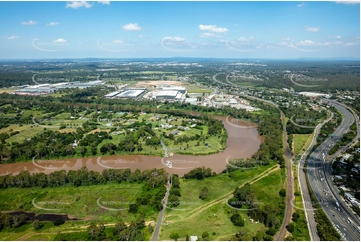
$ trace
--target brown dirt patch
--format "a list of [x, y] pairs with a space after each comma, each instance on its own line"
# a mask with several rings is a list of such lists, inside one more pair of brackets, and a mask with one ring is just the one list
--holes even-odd
[[140, 81], [135, 84], [136, 87], [153, 87], [155, 85], [167, 85], [178, 86], [182, 85], [182, 82], [178, 81], [163, 81], [160, 80], [156, 81]]

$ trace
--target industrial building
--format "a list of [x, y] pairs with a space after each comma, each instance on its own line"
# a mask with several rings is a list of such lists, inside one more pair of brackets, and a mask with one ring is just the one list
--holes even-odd
[[54, 90], [55, 89], [44, 86], [36, 87], [28, 87], [21, 89], [16, 90], [14, 93], [20, 95], [32, 95], [30, 96], [42, 95], [49, 94], [54, 92]]
[[88, 82], [66, 82], [51, 84], [47, 83], [43, 84], [28, 86], [25, 87], [21, 89], [16, 90], [14, 93], [20, 95], [43, 95], [52, 93], [57, 90], [67, 88], [78, 88], [82, 89], [90, 87], [98, 86], [104, 84], [104, 82], [102, 81], [92, 81]]
[[186, 92], [186, 91], [185, 87], [179, 86], [174, 86], [172, 87], [166, 87], [162, 88], [162, 91], [178, 91], [180, 93], [185, 94]]
[[161, 91], [156, 94], [156, 99], [175, 99], [177, 97], [178, 93], [178, 91]]
[[124, 91], [119, 94], [115, 95], [114, 98], [137, 98], [141, 96], [145, 91], [145, 89], [129, 89], [125, 91]]
[[115, 96], [121, 92], [122, 91], [114, 91], [116, 92], [112, 92], [110, 93], [105, 95], [104, 97], [109, 98], [111, 98]]
[[186, 98], [185, 101], [185, 103], [189, 103], [193, 105], [198, 105], [198, 99], [196, 98]]

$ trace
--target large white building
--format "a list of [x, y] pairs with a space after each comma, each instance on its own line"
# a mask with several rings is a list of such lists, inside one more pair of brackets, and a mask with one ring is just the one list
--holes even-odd
[[145, 91], [144, 89], [131, 89], [127, 90], [115, 96], [117, 98], [136, 98], [142, 95]]
[[177, 97], [178, 93], [178, 91], [161, 91], [156, 94], [156, 99], [175, 99]]
[[178, 92], [183, 94], [187, 92], [186, 91], [185, 87], [179, 86], [173, 86], [171, 87], [166, 87], [162, 88], [162, 91], [178, 91]]
[[44, 86], [39, 86], [41, 87], [28, 87], [21, 89], [16, 90], [14, 93], [20, 95], [33, 95], [31, 96], [38, 95], [42, 95], [49, 94], [54, 92], [54, 90], [55, 89]]

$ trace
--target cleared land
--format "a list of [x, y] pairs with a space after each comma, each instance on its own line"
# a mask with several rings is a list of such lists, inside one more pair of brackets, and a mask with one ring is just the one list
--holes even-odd
[[133, 86], [138, 87], [145, 87], [147, 88], [152, 87], [156, 85], [168, 85], [181, 86], [183, 83], [179, 81], [165, 81], [159, 80], [157, 81], [139, 81]]

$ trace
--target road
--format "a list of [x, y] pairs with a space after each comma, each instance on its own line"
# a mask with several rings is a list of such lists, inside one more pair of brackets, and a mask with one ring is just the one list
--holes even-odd
[[32, 120], [33, 124], [37, 125], [41, 127], [48, 128], [58, 128], [61, 126], [55, 125], [42, 125], [36, 122], [35, 117], [36, 119], [36, 115], [35, 114], [32, 118]]
[[35, 76], [38, 74], [34, 74], [32, 77], [32, 81], [37, 85], [40, 85], [40, 82], [39, 84], [36, 80], [35, 82]]
[[[342, 138], [343, 134], [347, 132], [354, 121], [354, 115], [346, 109], [344, 105], [339, 104], [338, 102], [333, 101], [328, 104], [335, 107], [344, 116], [341, 124], [335, 131], [333, 136], [326, 139], [321, 145], [317, 147], [311, 155], [309, 160], [307, 162], [307, 174], [310, 185], [314, 194], [325, 213], [335, 228], [339, 233], [343, 240], [354, 241], [359, 241], [360, 238], [359, 229], [360, 222], [358, 217], [353, 213], [340, 196], [332, 183], [331, 170], [330, 168], [331, 164], [330, 159], [326, 160], [328, 153], [338, 140]], [[359, 138], [356, 136], [355, 140]], [[326, 101], [330, 100], [324, 99]], [[336, 156], [331, 156], [332, 158]]]
[[170, 179], [172, 178], [169, 178], [167, 184], [167, 188], [165, 196], [162, 201], [163, 203], [162, 209], [159, 214], [157, 221], [156, 227], [154, 231], [153, 235], [151, 239], [151, 241], [156, 241], [158, 240], [160, 231], [164, 216], [168, 199], [169, 193], [171, 186]]
[[164, 153], [164, 157], [169, 157], [168, 150], [166, 146], [162, 140], [160, 140], [161, 144], [165, 154]]
[[330, 113], [330, 117], [320, 124], [317, 125], [315, 129], [313, 134], [313, 138], [311, 143], [306, 151], [302, 156], [298, 164], [298, 178], [302, 199], [308, 228], [310, 237], [312, 241], [320, 241], [320, 237], [318, 235], [317, 228], [317, 224], [314, 217], [314, 211], [313, 206], [309, 192], [308, 186], [307, 185], [306, 174], [304, 170], [303, 169], [305, 163], [305, 159], [311, 151], [316, 143], [317, 138], [319, 134], [321, 127], [326, 123], [333, 118], [333, 113]]
[[[266, 103], [275, 107], [280, 111], [283, 129], [283, 143], [285, 158], [286, 174], [287, 178], [286, 195], [286, 207], [283, 221], [281, 227], [279, 231], [275, 236], [275, 240], [279, 241], [284, 240], [287, 231], [286, 226], [291, 222], [293, 207], [292, 205], [294, 192], [294, 181], [292, 172], [292, 168], [291, 159], [292, 153], [288, 146], [287, 137], [287, 133], [285, 116], [283, 112], [279, 108], [277, 104], [271, 101], [258, 98], [253, 96], [243, 95], [245, 97], [256, 100]], [[239, 87], [238, 85], [232, 85], [220, 82], [216, 78], [218, 74], [215, 74], [212, 79], [216, 82], [225, 85]]]

